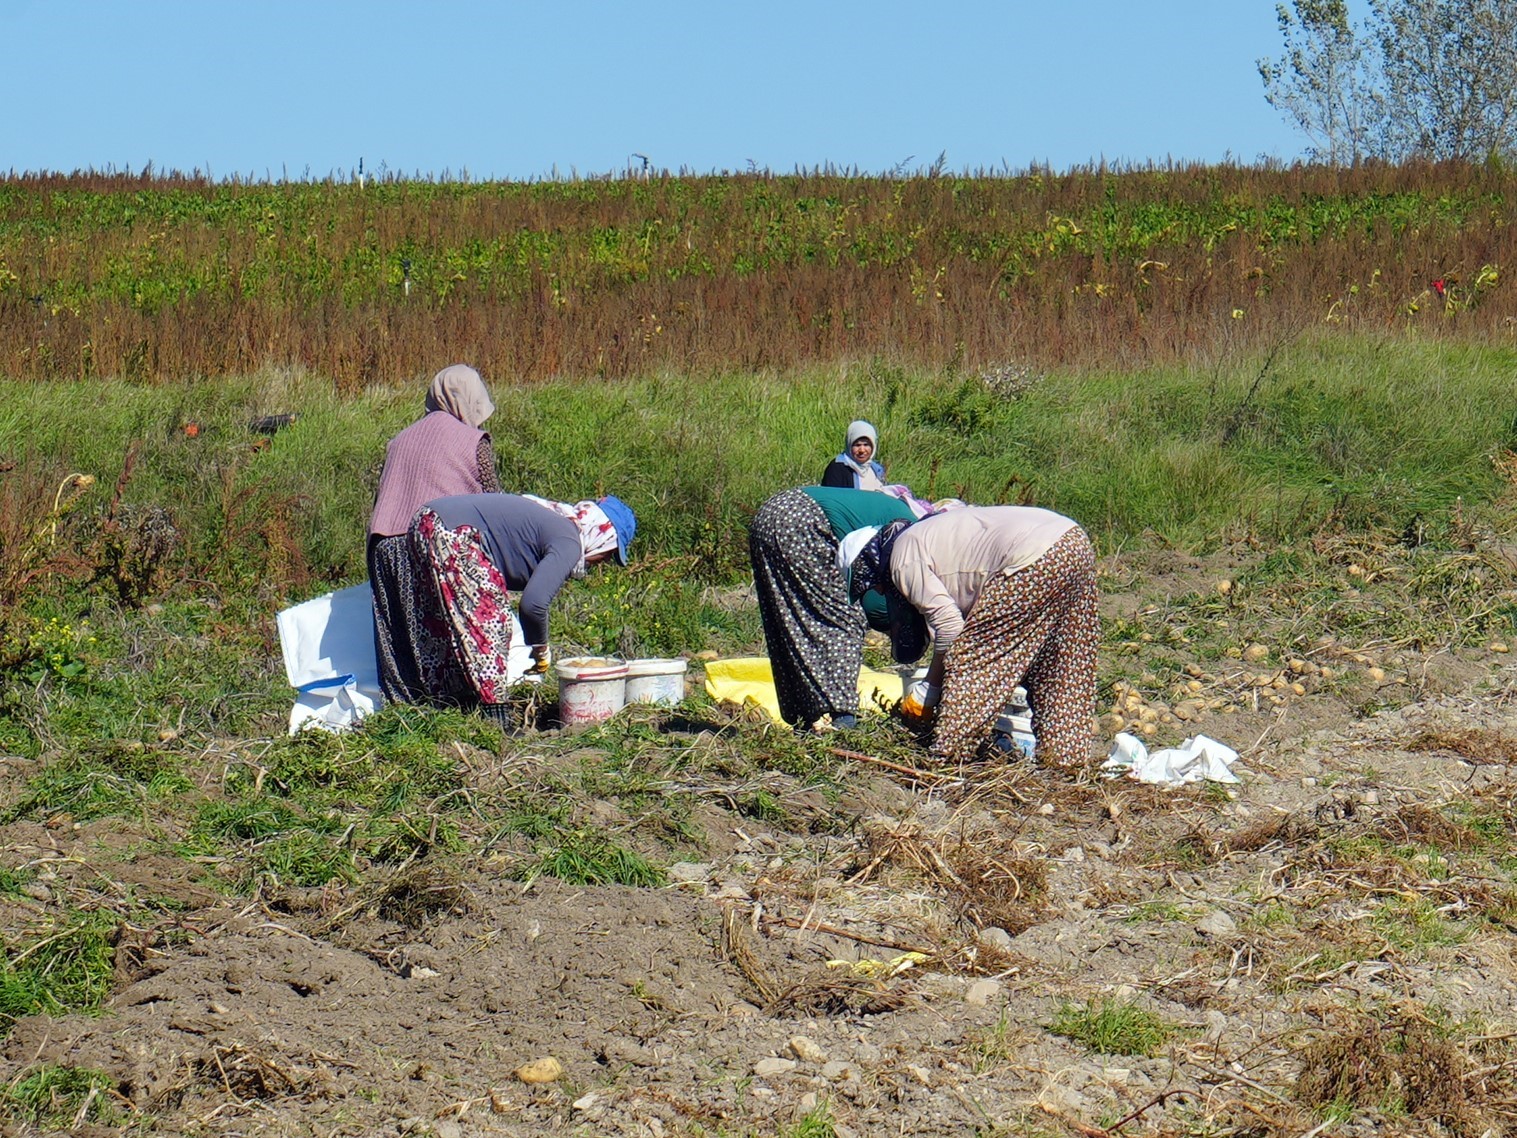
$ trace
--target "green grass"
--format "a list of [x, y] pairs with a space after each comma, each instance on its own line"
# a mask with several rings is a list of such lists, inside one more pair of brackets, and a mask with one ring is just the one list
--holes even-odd
[[1424, 956], [1436, 949], [1455, 946], [1466, 941], [1471, 933], [1461, 923], [1450, 919], [1442, 913], [1436, 903], [1424, 897], [1396, 897], [1388, 900], [1376, 908], [1371, 918], [1371, 927], [1395, 947], [1415, 957]]
[[1183, 922], [1190, 919], [1188, 911], [1177, 903], [1160, 900], [1152, 900], [1138, 904], [1123, 918], [1126, 923], [1141, 923], [1150, 921], [1161, 922]]
[[92, 1123], [98, 1126], [117, 1126], [123, 1122], [123, 1114], [109, 1094], [114, 1088], [114, 1081], [106, 1073], [88, 1068], [45, 1065], [27, 1072], [0, 1088], [0, 1116], [46, 1130], [72, 1131], [82, 1124]]
[[1168, 1041], [1184, 1033], [1184, 1028], [1130, 1002], [1103, 998], [1100, 1002], [1082, 1004], [1068, 1003], [1062, 1005], [1047, 1028], [1051, 1032], [1071, 1039], [1100, 1054], [1146, 1056], [1156, 1055]]
[[465, 772], [456, 753], [438, 744], [455, 741], [477, 747], [485, 743], [492, 752], [499, 741], [499, 731], [455, 712], [432, 714], [402, 706], [386, 708], [357, 731], [343, 734], [309, 731], [274, 741], [255, 763], [238, 764], [227, 783], [234, 792], [255, 785], [276, 789], [284, 795], [334, 808], [368, 809], [390, 814], [460, 789]]
[[183, 776], [173, 771], [157, 771], [141, 776], [119, 773], [104, 763], [76, 755], [48, 765], [29, 782], [26, 792], [0, 814], [0, 825], [23, 818], [40, 819], [63, 814], [79, 822], [108, 816], [140, 813], [148, 802], [169, 800], [190, 786]]
[[231, 875], [220, 884], [238, 890], [246, 889], [264, 875], [279, 883], [297, 886], [318, 886], [334, 880], [352, 881], [358, 878], [351, 848], [342, 839], [346, 821], [340, 813], [310, 814], [281, 799], [261, 795], [238, 800], [211, 799], [201, 802], [181, 847], [183, 854], [227, 859]]
[[[1153, 534], [1191, 545], [1241, 527], [1283, 538], [1312, 532], [1329, 515], [1355, 526], [1401, 528], [1419, 517], [1434, 525], [1458, 496], [1475, 506], [1501, 489], [1489, 456], [1512, 443], [1510, 422], [1488, 409], [1506, 404], [1509, 354], [1494, 349], [1328, 340], [1302, 342], [1281, 354], [1251, 395], [1260, 360], [1238, 358], [1204, 371], [1181, 368], [1051, 375], [1014, 399], [1000, 396], [973, 377], [921, 375], [872, 364], [786, 376], [658, 376], [611, 385], [563, 382], [523, 387], [497, 385], [494, 433], [507, 486], [569, 499], [616, 491], [640, 512], [638, 554], [647, 559], [689, 558], [678, 575], [641, 573], [584, 587], [600, 604], [661, 610], [654, 619], [700, 607], [687, 579], [732, 580], [743, 572], [745, 518], [773, 491], [814, 480], [837, 447], [842, 426], [862, 411], [876, 423], [890, 476], [924, 492], [992, 503], [1015, 491], [1078, 518], [1107, 548]], [[108, 381], [19, 387], [0, 383], [0, 402], [15, 409], [0, 426], [0, 453], [38, 454], [101, 479], [79, 513], [84, 522], [103, 507], [130, 443], [139, 447], [126, 494], [130, 501], [174, 503], [187, 559], [220, 580], [253, 589], [267, 575], [271, 522], [294, 539], [311, 574], [349, 579], [361, 572], [364, 525], [386, 439], [418, 413], [420, 390], [373, 391], [343, 402], [315, 377], [272, 372], [173, 390]], [[253, 452], [246, 421], [275, 404], [303, 414], [264, 450]], [[636, 637], [658, 644], [652, 623], [634, 621]], [[204, 426], [199, 438], [186, 439], [180, 427], [191, 417]], [[1225, 442], [1225, 428], [1242, 408], [1246, 425]]]
[[792, 1125], [780, 1128], [776, 1133], [782, 1138], [835, 1138], [837, 1131], [828, 1103], [822, 1102], [795, 1121]]
[[7, 1032], [16, 1018], [39, 1012], [55, 1015], [98, 1011], [114, 978], [114, 951], [109, 939], [118, 919], [112, 912], [64, 912], [61, 925], [52, 924], [32, 931], [21, 942], [9, 947], [0, 961], [0, 1034]]
[[667, 880], [664, 870], [637, 853], [615, 843], [596, 831], [582, 829], [560, 832], [553, 843], [542, 848], [534, 861], [516, 872], [516, 876], [528, 880], [540, 876], [551, 876], [573, 885], [601, 885], [616, 884], [641, 887], [651, 887], [665, 884]]
[[1262, 932], [1295, 926], [1296, 918], [1292, 910], [1285, 905], [1273, 900], [1260, 905], [1252, 907], [1242, 923], [1245, 928]]
[[[551, 612], [552, 640], [563, 650], [665, 655], [711, 648], [725, 654], [754, 651], [761, 639], [755, 608], [733, 588], [747, 578], [745, 526], [753, 508], [778, 489], [812, 480], [833, 452], [841, 425], [862, 412], [876, 421], [891, 475], [926, 493], [990, 502], [1016, 498], [1062, 509], [1086, 525], [1104, 552], [1168, 543], [1199, 551], [1240, 536], [1280, 548], [1241, 574], [1230, 598], [1202, 591], [1109, 633], [1162, 655], [1212, 660], [1258, 625], [1294, 612], [1277, 645], [1325, 634], [1431, 643], [1512, 635], [1517, 608], [1490, 599], [1510, 570], [1484, 553], [1480, 527], [1509, 528], [1517, 503], [1489, 459], [1513, 441], [1508, 421], [1487, 411], [1506, 399], [1507, 352], [1426, 344], [1303, 340], [1279, 355], [1258, 387], [1259, 359], [1224, 360], [1204, 373], [1178, 366], [1123, 373], [1054, 373], [1012, 398], [968, 375], [912, 373], [880, 362], [783, 376], [654, 376], [613, 385], [563, 382], [498, 389], [494, 431], [507, 486], [573, 499], [599, 490], [620, 492], [641, 515], [632, 569], [602, 568], [564, 587]], [[0, 677], [0, 748], [28, 757], [104, 738], [153, 744], [164, 727], [195, 736], [273, 734], [288, 697], [271, 650], [271, 613], [285, 603], [361, 578], [364, 527], [386, 438], [416, 415], [418, 392], [375, 389], [342, 401], [317, 377], [273, 371], [173, 390], [109, 382], [0, 386], [0, 453], [23, 460], [8, 485], [30, 493], [40, 522], [59, 477], [77, 469], [99, 478], [58, 531], [55, 574], [28, 590], [20, 607], [28, 628], [88, 630], [63, 644], [60, 631]], [[155, 587], [122, 596], [100, 529], [129, 447], [134, 461], [120, 488], [119, 517], [166, 504], [180, 540], [160, 557]], [[270, 757], [292, 784], [333, 778], [319, 757], [282, 744]], [[272, 406], [300, 411], [302, 419], [256, 451], [245, 424]], [[771, 765], [825, 780], [811, 752], [778, 744]], [[407, 792], [418, 798], [446, 789], [447, 770], [427, 764]], [[1378, 580], [1348, 589], [1345, 560], [1371, 557]], [[1375, 539], [1352, 549], [1297, 540], [1327, 534]], [[1412, 549], [1384, 540], [1414, 528], [1424, 543]], [[189, 416], [205, 428], [192, 440], [180, 428]], [[115, 810], [105, 787], [93, 809]], [[384, 729], [399, 737], [413, 729], [393, 720]]]
[[15, 869], [8, 867], [0, 866], [0, 896], [17, 896], [22, 894], [25, 886], [34, 879], [35, 875], [33, 871], [25, 868]]
[[1012, 1059], [1016, 1052], [1016, 1042], [1013, 1022], [1009, 1010], [1003, 1007], [1000, 1011], [995, 1024], [987, 1028], [980, 1028], [971, 1032], [966, 1040], [966, 1049], [971, 1059], [971, 1068], [976, 1075], [983, 1075], [1002, 1068]]

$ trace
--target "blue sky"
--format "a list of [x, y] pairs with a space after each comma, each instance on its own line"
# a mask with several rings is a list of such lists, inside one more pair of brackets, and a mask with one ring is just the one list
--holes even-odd
[[702, 172], [766, 167], [780, 173], [827, 163], [869, 172], [928, 166], [944, 151], [948, 170], [1157, 161], [1292, 158], [1306, 145], [1264, 101], [1255, 60], [1281, 51], [1273, 0], [815, 0], [610, 2], [606, 0], [407, 0], [0, 0], [0, 42], [6, 43], [8, 106], [0, 123], [0, 168], [21, 171], [154, 167], [276, 179], [366, 169], [515, 179], [622, 171], [646, 154], [653, 168]]

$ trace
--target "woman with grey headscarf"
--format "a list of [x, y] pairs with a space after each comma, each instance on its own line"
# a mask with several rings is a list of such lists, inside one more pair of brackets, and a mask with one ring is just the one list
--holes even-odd
[[422, 417], [400, 432], [389, 442], [369, 527], [367, 562], [374, 600], [375, 644], [382, 691], [388, 701], [411, 703], [426, 698], [417, 652], [424, 635], [419, 625], [423, 597], [417, 591], [423, 584], [414, 573], [406, 534], [419, 508], [429, 501], [448, 496], [501, 491], [490, 435], [481, 428], [495, 408], [477, 370], [457, 363], [438, 372], [431, 381]]

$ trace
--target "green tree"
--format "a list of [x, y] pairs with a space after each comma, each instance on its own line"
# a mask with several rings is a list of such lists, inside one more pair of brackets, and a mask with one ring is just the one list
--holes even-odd
[[1357, 26], [1351, 21], [1346, 0], [1295, 0], [1277, 7], [1285, 54], [1258, 62], [1267, 101], [1309, 138], [1311, 157], [1338, 165], [1366, 157], [1472, 161], [1517, 149], [1517, 0], [1368, 0], [1369, 18]]
[[1277, 14], [1286, 52], [1279, 58], [1257, 61], [1268, 101], [1312, 141], [1307, 151], [1315, 159], [1337, 165], [1356, 163], [1370, 151], [1370, 123], [1378, 117], [1379, 95], [1367, 66], [1364, 42], [1350, 23], [1346, 0], [1293, 0], [1291, 6], [1277, 5]]

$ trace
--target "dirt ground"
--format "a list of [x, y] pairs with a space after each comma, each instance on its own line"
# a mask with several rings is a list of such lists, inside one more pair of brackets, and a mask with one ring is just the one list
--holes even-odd
[[[731, 787], [697, 784], [700, 858], [672, 866], [667, 888], [642, 889], [503, 880], [486, 855], [446, 878], [413, 865], [382, 895], [293, 889], [230, 906], [190, 860], [146, 852], [152, 819], [13, 825], [3, 837], [3, 864], [35, 869], [39, 886], [0, 918], [11, 929], [84, 884], [176, 901], [172, 922], [119, 932], [115, 988], [103, 1016], [27, 1017], [0, 1044], [6, 1078], [47, 1063], [107, 1071], [122, 1117], [156, 1133], [222, 1135], [693, 1135], [1506, 1134], [1517, 1114], [1509, 1039], [1517, 1031], [1511, 857], [1478, 842], [1481, 816], [1510, 817], [1517, 752], [1517, 669], [1506, 655], [1486, 649], [1403, 655], [1381, 677], [1281, 701], [1233, 700], [1234, 712], [1202, 707], [1187, 725], [1236, 747], [1242, 783], [1166, 789], [1014, 763], [916, 775], [856, 759], [836, 801], [781, 775], [767, 781], [781, 807], [768, 819], [737, 810]], [[1144, 1054], [1112, 1053], [1052, 1029], [1071, 1008], [1139, 1008], [1171, 1029]], [[526, 737], [485, 777], [504, 778], [544, 761]], [[666, 745], [694, 750], [721, 744], [687, 723]], [[524, 1065], [552, 1058], [561, 1070], [545, 1082], [524, 1082]]]

